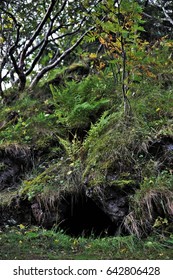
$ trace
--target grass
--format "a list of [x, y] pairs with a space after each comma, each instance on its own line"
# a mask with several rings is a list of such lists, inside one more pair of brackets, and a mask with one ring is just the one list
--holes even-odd
[[131, 210], [125, 219], [125, 225], [131, 233], [138, 235], [136, 236], [141, 236], [146, 233], [151, 231], [155, 227], [159, 228], [158, 229], [166, 232], [167, 230], [172, 231], [172, 226], [173, 204], [173, 194], [172, 190], [173, 182], [172, 174], [166, 171], [162, 171], [158, 176], [153, 177], [145, 178], [141, 184], [140, 189], [136, 191], [135, 196], [131, 197], [130, 206], [130, 210]]
[[20, 224], [18, 227], [8, 228], [4, 231], [0, 233], [0, 260], [13, 260], [18, 259], [29, 260], [38, 259], [45, 260], [43, 259], [53, 260], [57, 259], [61, 260], [65, 259], [74, 260], [78, 260], [93, 259], [97, 260], [114, 259], [130, 260], [137, 259], [135, 260], [148, 259], [150, 260], [155, 259], [163, 259], [168, 260], [173, 259], [173, 235], [170, 234], [167, 238], [161, 235], [151, 236], [145, 239], [140, 240], [133, 236], [113, 237], [95, 238], [92, 236], [86, 239], [85, 237], [73, 238], [67, 235], [63, 231], [57, 232], [53, 230], [47, 230], [36, 227], [28, 228]]

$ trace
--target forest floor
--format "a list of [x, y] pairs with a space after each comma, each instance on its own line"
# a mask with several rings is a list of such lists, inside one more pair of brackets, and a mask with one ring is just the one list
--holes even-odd
[[76, 238], [71, 237], [61, 232], [57, 232], [53, 230], [47, 230], [36, 227], [27, 228], [20, 224], [18, 227], [11, 227], [0, 233], [0, 260], [32, 260], [36, 259], [41, 260], [67, 260], [104, 260], [108, 259], [135, 260], [155, 260], [153, 259], [168, 260], [173, 259], [173, 234], [166, 237], [160, 234], [158, 235], [148, 237], [144, 239], [140, 240], [133, 236], [94, 238], [94, 236], [87, 238], [82, 237]]

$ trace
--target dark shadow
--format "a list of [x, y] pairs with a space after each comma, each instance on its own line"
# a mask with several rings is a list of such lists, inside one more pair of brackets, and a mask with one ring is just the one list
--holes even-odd
[[114, 235], [116, 231], [117, 227], [110, 219], [92, 200], [92, 199], [85, 196], [71, 196], [69, 195], [61, 201], [62, 205], [61, 210], [61, 218], [62, 222], [58, 226], [65, 231], [65, 233], [70, 235], [74, 237], [83, 236], [87, 237], [91, 235], [103, 237], [109, 235]]

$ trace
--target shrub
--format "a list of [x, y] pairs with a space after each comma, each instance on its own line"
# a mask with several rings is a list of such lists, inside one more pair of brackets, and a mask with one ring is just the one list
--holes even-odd
[[85, 129], [89, 127], [91, 123], [94, 123], [103, 112], [105, 110], [110, 106], [111, 99], [113, 96], [114, 86], [112, 80], [106, 81], [95, 75], [89, 76], [81, 81], [82, 82], [76, 83], [75, 81], [67, 82], [65, 87], [57, 88], [50, 85], [51, 89], [56, 108], [56, 114], [58, 121], [70, 129], [76, 129], [80, 128]]

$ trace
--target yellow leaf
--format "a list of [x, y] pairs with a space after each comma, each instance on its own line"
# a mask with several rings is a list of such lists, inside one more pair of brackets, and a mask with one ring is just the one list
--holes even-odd
[[100, 62], [98, 66], [97, 67], [98, 70], [101, 70], [105, 68], [106, 64], [104, 62]]
[[152, 72], [148, 71], [146, 72], [148, 77], [155, 78], [156, 78], [156, 74], [155, 76]]
[[173, 46], [173, 42], [167, 42], [166, 41], [165, 46], [170, 47], [172, 47]]
[[153, 184], [154, 183], [151, 179], [149, 182], [149, 184]]
[[128, 249], [124, 248], [119, 251], [122, 253], [123, 253], [127, 251], [127, 250]]
[[104, 45], [105, 43], [106, 45], [106, 42], [101, 36], [99, 39], [100, 43]]
[[96, 53], [92, 53], [88, 56], [92, 59], [96, 59], [97, 58], [97, 54]]
[[22, 224], [20, 224], [19, 227], [21, 229], [25, 229], [25, 226]]
[[5, 40], [3, 37], [0, 37], [0, 44], [3, 44]]
[[73, 244], [75, 247], [78, 243], [78, 240], [75, 239], [73, 242]]

